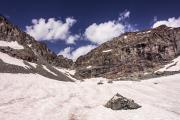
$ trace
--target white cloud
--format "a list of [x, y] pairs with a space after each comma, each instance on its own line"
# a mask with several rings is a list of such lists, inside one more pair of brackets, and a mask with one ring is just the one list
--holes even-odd
[[118, 19], [120, 21], [126, 20], [125, 19], [130, 17], [130, 11], [125, 10], [124, 12], [120, 13], [120, 15]]
[[63, 40], [67, 42], [65, 43], [69, 43], [71, 44], [73, 43], [79, 38], [78, 35], [71, 35], [70, 33], [70, 29], [76, 22], [76, 20], [72, 18], [66, 18], [65, 22], [61, 21], [62, 20], [57, 20], [54, 18], [49, 18], [47, 21], [43, 18], [39, 18], [41, 19], [33, 19], [32, 21], [32, 25], [28, 26], [26, 26], [26, 32], [35, 38], [36, 40], [41, 41], [49, 41], [53, 42], [59, 40]]
[[174, 17], [170, 18], [167, 20], [156, 21], [152, 27], [153, 28], [155, 28], [161, 25], [165, 25], [169, 27], [180, 27], [180, 17], [176, 19], [177, 18]]
[[128, 11], [124, 11], [126, 12], [121, 13], [118, 19], [119, 20], [114, 20], [98, 24], [94, 23], [88, 27], [86, 29], [84, 34], [87, 39], [92, 42], [97, 44], [101, 44], [107, 41], [112, 39], [113, 38], [118, 36], [127, 31], [132, 31], [133, 29], [133, 27], [129, 24], [123, 21], [130, 16], [130, 12]]
[[117, 23], [114, 21], [110, 21], [108, 22], [102, 23], [98, 25], [95, 23], [94, 23], [87, 28], [85, 32], [85, 37], [86, 35], [87, 39], [94, 43], [101, 44], [104, 42], [105, 42], [111, 39], [111, 38], [119, 36], [122, 33], [124, 33], [124, 29], [125, 29], [123, 25], [119, 23]]
[[73, 60], [74, 61], [80, 56], [84, 55], [91, 51], [93, 49], [97, 47], [96, 45], [85, 45], [87, 46], [82, 46], [74, 50], [72, 49], [74, 48], [69, 47], [65, 48], [65, 49], [60, 51], [58, 54], [59, 55], [63, 55], [63, 56]]
[[81, 37], [78, 35], [70, 35], [67, 39], [67, 43], [70, 44], [74, 44], [76, 40], [77, 40]]

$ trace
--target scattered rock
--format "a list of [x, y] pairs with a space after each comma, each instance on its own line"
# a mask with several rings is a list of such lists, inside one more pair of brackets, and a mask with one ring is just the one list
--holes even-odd
[[114, 83], [112, 82], [114, 81], [110, 80], [106, 83]]
[[100, 81], [96, 84], [100, 85], [105, 84], [101, 81]]
[[141, 107], [141, 106], [134, 102], [134, 100], [128, 99], [117, 93], [117, 94], [110, 99], [105, 105], [105, 107], [110, 108], [113, 110], [124, 110], [133, 109], [137, 109]]

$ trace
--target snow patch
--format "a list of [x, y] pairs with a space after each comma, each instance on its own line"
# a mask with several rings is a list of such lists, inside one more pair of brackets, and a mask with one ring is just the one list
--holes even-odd
[[170, 71], [180, 71], [180, 56], [178, 57], [172, 61], [172, 63], [166, 65], [162, 68], [155, 72], [159, 72]]
[[150, 33], [152, 31], [148, 30], [150, 31], [146, 31], [146, 33]]
[[113, 50], [112, 49], [101, 51], [103, 52], [105, 52], [103, 53], [109, 52]]
[[32, 44], [28, 44], [28, 45], [31, 49], [32, 45]]
[[76, 72], [77, 71], [73, 70], [62, 68], [54, 67], [55, 69], [61, 72], [67, 76], [67, 77], [72, 78], [70, 79], [77, 81], [75, 80], [78, 80], [73, 77], [71, 76], [74, 76]]
[[37, 67], [37, 64], [29, 62], [28, 63], [35, 68]]
[[50, 73], [56, 76], [58, 75], [48, 69], [44, 64], [43, 67], [43, 68]]
[[124, 36], [124, 39], [127, 39], [127, 36]]
[[8, 42], [6, 41], [0, 41], [0, 47], [9, 47], [15, 49], [23, 49], [25, 48], [21, 45], [17, 43], [19, 42], [15, 41]]
[[25, 68], [29, 67], [25, 65], [23, 61], [24, 60], [13, 58], [15, 57], [12, 57], [7, 54], [0, 52], [0, 59], [4, 62], [8, 64], [10, 64], [24, 67]]
[[[12, 57], [7, 54], [0, 52], [0, 58], [3, 62], [8, 64], [15, 65], [23, 67], [27, 69], [27, 68], [31, 68], [29, 66], [25, 65], [23, 60]], [[27, 63], [29, 64], [35, 68], [36, 68], [37, 64], [36, 63], [28, 62]]]
[[88, 66], [85, 68], [89, 69], [93, 67], [92, 66]]

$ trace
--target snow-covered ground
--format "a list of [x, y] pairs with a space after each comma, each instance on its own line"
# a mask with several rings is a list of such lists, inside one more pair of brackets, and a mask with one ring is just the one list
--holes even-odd
[[[180, 74], [178, 74], [171, 76], [152, 79], [139, 82], [131, 81], [119, 81], [111, 83], [111, 84], [104, 80], [106, 79], [99, 78], [86, 80], [83, 82], [78, 81], [74, 82], [66, 82], [58, 81], [46, 78], [37, 74], [20, 74], [0, 73], [0, 120], [179, 120], [180, 118]], [[126, 110], [114, 111], [108, 108], [106, 108], [103, 106], [115, 93], [119, 93], [125, 97], [134, 99], [136, 103], [140, 104], [143, 107], [136, 110]], [[97, 82], [101, 80], [105, 83], [101, 85], [97, 85]]]

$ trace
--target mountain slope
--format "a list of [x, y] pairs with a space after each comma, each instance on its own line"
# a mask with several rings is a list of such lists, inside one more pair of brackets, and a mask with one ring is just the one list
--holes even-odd
[[[36, 62], [40, 61], [42, 63], [47, 63], [61, 67], [69, 68], [72, 66], [73, 62], [73, 61], [63, 57], [64, 56], [59, 56], [59, 57], [49, 49], [47, 47], [45, 44], [38, 42], [32, 37], [19, 29], [19, 28], [10, 23], [5, 17], [1, 16], [0, 17], [0, 51], [8, 54], [11, 56], [25, 60], [31, 62]], [[21, 49], [17, 49], [16, 47], [18, 46], [18, 45], [21, 46]], [[13, 46], [14, 43], [17, 46], [15, 47], [13, 47]], [[10, 45], [12, 46], [9, 46]]]
[[[33, 38], [29, 35], [22, 31], [17, 27], [10, 23], [7, 19], [2, 16], [0, 16], [0, 73], [11, 73], [18, 74], [16, 73], [30, 74], [30, 73], [42, 75], [42, 76], [53, 79], [63, 81], [73, 81], [74, 78], [68, 73], [67, 72], [67, 76], [64, 72], [63, 68], [69, 68], [73, 65], [73, 61], [62, 56], [58, 56], [49, 49], [47, 48], [45, 44], [38, 42]], [[56, 68], [59, 67], [61, 68]]]
[[100, 77], [115, 78], [130, 77], [134, 78], [143, 77], [145, 73], [151, 73], [168, 63], [180, 54], [180, 28], [171, 28], [163, 25], [154, 29], [147, 30], [138, 32], [132, 32], [126, 33], [116, 38], [101, 45], [87, 54], [79, 57], [75, 63], [77, 69], [76, 76], [81, 77], [79, 78]]

